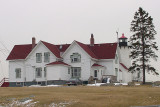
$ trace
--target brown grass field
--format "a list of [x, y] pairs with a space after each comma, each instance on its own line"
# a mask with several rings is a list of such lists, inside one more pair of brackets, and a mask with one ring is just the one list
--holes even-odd
[[160, 88], [158, 87], [144, 86], [129, 86], [105, 86], [99, 87], [79, 86], [72, 86], [70, 87], [14, 87], [0, 88], [0, 105], [1, 105], [9, 103], [10, 102], [6, 99], [16, 98], [18, 100], [26, 97], [33, 96], [35, 97], [31, 98], [35, 101], [40, 101], [34, 106], [38, 107], [42, 107], [47, 106], [53, 103], [57, 104], [61, 102], [69, 102], [71, 103], [65, 106], [70, 107], [128, 107], [132, 106], [153, 105], [160, 105]]

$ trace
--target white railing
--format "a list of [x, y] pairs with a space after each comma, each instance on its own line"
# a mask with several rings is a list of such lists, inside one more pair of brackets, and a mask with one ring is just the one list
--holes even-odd
[[9, 82], [9, 78], [3, 78], [0, 82], [0, 88], [2, 86], [4, 82]]

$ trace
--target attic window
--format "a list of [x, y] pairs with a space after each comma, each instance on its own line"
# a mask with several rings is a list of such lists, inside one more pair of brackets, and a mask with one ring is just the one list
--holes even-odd
[[81, 62], [81, 55], [78, 53], [74, 53], [69, 57], [71, 58], [71, 62]]
[[50, 53], [49, 52], [45, 52], [44, 55], [44, 62], [49, 62], [50, 60]]
[[37, 63], [41, 63], [42, 61], [42, 53], [36, 53], [36, 61]]

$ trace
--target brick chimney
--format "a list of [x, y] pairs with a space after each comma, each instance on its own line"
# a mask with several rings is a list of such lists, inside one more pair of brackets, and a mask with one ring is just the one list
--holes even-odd
[[94, 38], [92, 33], [91, 35], [90, 42], [90, 46], [94, 46]]
[[36, 40], [35, 37], [32, 37], [32, 50], [34, 48], [36, 44]]

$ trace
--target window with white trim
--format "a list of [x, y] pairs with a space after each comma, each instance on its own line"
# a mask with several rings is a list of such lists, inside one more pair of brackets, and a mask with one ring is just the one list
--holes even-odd
[[101, 70], [101, 75], [103, 75], [103, 70]]
[[42, 53], [36, 53], [36, 61], [37, 63], [41, 63], [42, 61]]
[[21, 78], [21, 68], [16, 68], [15, 70], [16, 74], [16, 78]]
[[81, 55], [78, 53], [74, 53], [69, 57], [71, 58], [71, 62], [81, 62]]
[[47, 71], [46, 72], [46, 67], [44, 67], [44, 77], [46, 77]]
[[42, 68], [40, 67], [38, 68], [36, 68], [36, 78], [41, 78], [42, 76]]
[[81, 76], [81, 67], [73, 67], [71, 68], [72, 70], [71, 77], [76, 78], [80, 78]]
[[70, 74], [70, 67], [68, 67], [68, 74]]
[[115, 68], [115, 76], [119, 77], [118, 76], [118, 68]]
[[137, 74], [137, 78], [140, 78], [140, 70]]
[[44, 55], [44, 62], [49, 62], [50, 60], [50, 53], [49, 52], [45, 52]]

